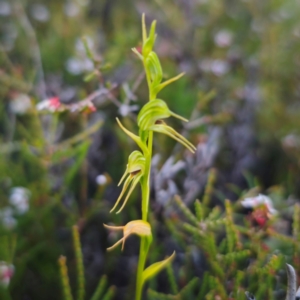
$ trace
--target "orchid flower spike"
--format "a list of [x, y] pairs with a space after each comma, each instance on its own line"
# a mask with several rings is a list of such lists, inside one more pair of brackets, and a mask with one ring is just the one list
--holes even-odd
[[112, 246], [106, 249], [109, 251], [112, 250], [117, 247], [121, 242], [122, 244], [122, 251], [123, 251], [126, 239], [129, 235], [134, 234], [135, 234], [141, 237], [144, 236], [151, 238], [152, 238], [151, 227], [149, 223], [145, 221], [141, 220], [135, 220], [128, 223], [124, 226], [112, 226], [104, 224], [105, 227], [111, 230], [116, 230], [114, 231], [123, 230], [123, 237]]
[[112, 212], [117, 206], [126, 192], [130, 185], [130, 188], [124, 201], [122, 206], [121, 207], [116, 213], [120, 213], [126, 204], [132, 192], [137, 184], [140, 180], [144, 173], [145, 167], [145, 158], [141, 152], [136, 150], [137, 151], [132, 152], [129, 157], [128, 159], [128, 163], [125, 171], [118, 185], [119, 186], [124, 180], [127, 177], [123, 186], [121, 193], [114, 206], [111, 210], [110, 212]]

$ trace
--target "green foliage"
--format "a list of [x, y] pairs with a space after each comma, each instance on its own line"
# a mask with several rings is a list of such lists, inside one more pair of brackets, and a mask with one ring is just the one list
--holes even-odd
[[142, 284], [143, 284], [148, 280], [153, 277], [157, 274], [163, 269], [173, 260], [175, 256], [175, 252], [173, 252], [173, 254], [163, 261], [157, 262], [151, 265], [144, 270], [142, 274]]
[[[76, 299], [78, 300], [85, 299], [85, 285], [84, 268], [82, 258], [82, 253], [79, 234], [77, 226], [73, 226], [73, 237], [74, 249], [76, 258], [77, 272], [77, 284], [78, 286]], [[60, 270], [60, 276], [62, 284], [63, 298], [65, 300], [70, 300], [74, 299], [72, 295], [66, 262], [66, 257], [62, 256], [58, 259]], [[107, 277], [103, 275], [100, 279], [95, 291], [90, 300], [112, 300], [115, 293], [115, 287], [113, 286], [109, 287], [105, 293], [107, 285]]]
[[61, 256], [58, 261], [60, 268], [60, 274], [62, 285], [63, 292], [63, 296], [65, 300], [71, 300], [73, 299], [70, 286], [68, 274], [68, 270], [66, 264], [66, 257], [62, 256]]
[[[286, 261], [293, 264], [299, 276], [300, 205], [296, 203], [299, 195], [299, 142], [298, 65], [299, 10], [296, 3], [284, 0], [256, 3], [250, 0], [233, 3], [213, 1], [151, 1], [140, 3], [132, 0], [116, 1], [4, 1], [0, 24], [0, 143], [0, 260], [14, 265], [14, 274], [8, 288], [1, 287], [0, 299], [19, 299], [23, 297], [52, 299], [59, 291], [59, 278], [63, 283], [63, 296], [70, 300], [72, 291], [79, 300], [92, 294], [93, 278], [85, 277], [79, 235], [77, 231], [74, 252], [71, 248], [72, 225], [78, 224], [83, 236], [93, 228], [107, 221], [107, 214], [112, 206], [105, 192], [108, 185], [110, 197], [114, 197], [114, 183], [132, 147], [115, 125], [116, 110], [132, 105], [131, 98], [146, 99], [148, 91], [150, 101], [142, 107], [137, 117], [138, 131], [135, 125], [136, 117], [132, 110], [117, 124], [140, 148], [138, 158], [128, 162], [131, 168], [126, 170], [124, 189], [116, 203], [128, 192], [121, 207], [128, 206], [125, 213], [108, 217], [114, 223], [128, 224], [128, 220], [141, 219], [135, 205], [140, 202], [138, 183], [142, 185], [142, 217], [147, 217], [150, 198], [144, 195], [149, 194], [150, 162], [153, 132], [170, 136], [174, 142], [162, 135], [155, 135], [154, 145], [164, 156], [168, 156], [175, 142], [181, 143], [193, 152], [195, 147], [186, 139], [187, 130], [192, 130], [192, 141], [201, 145], [206, 140], [211, 128], [221, 129], [222, 135], [219, 156], [209, 174], [204, 194], [189, 208], [178, 195], [173, 199], [181, 214], [164, 215], [163, 209], [157, 203], [153, 205], [151, 224], [154, 243], [149, 251], [149, 242], [142, 242], [141, 250], [145, 253], [142, 264], [159, 260], [165, 250], [165, 230], [170, 233], [172, 241], [181, 251], [176, 267], [166, 266], [169, 286], [165, 286], [166, 295], [149, 290], [148, 297], [155, 299], [245, 299], [244, 291], [249, 290], [258, 299], [278, 299], [285, 288], [285, 279], [282, 275]], [[230, 170], [238, 159], [222, 147], [229, 135], [235, 135], [235, 125], [250, 120], [255, 137], [248, 151], [258, 157], [262, 176], [242, 168], [250, 191], [242, 191], [243, 187], [227, 182], [215, 188], [217, 173], [226, 160]], [[279, 215], [266, 221], [264, 227], [256, 224], [252, 214], [240, 215], [240, 202], [224, 201], [223, 189], [230, 189], [239, 199], [264, 191], [273, 199]], [[118, 261], [132, 255], [129, 248], [121, 258], [115, 253], [103, 254], [104, 270], [109, 276], [102, 276], [92, 299], [113, 299], [118, 293], [117, 287], [109, 287], [114, 274], [118, 279]], [[18, 213], [9, 201], [13, 187], [24, 187], [30, 191], [29, 208], [25, 213]], [[36, 104], [52, 96], [66, 97], [61, 105], [62, 111], [49, 114], [36, 110]], [[90, 171], [102, 159], [105, 163], [105, 184], [94, 187], [95, 170]], [[139, 14], [142, 8], [154, 21], [147, 32], [145, 19], [142, 30], [142, 48], [139, 42]], [[191, 119], [182, 132], [177, 131], [178, 120], [163, 123], [170, 116], [186, 121], [173, 111]], [[131, 46], [139, 61], [144, 64], [149, 91], [145, 88], [140, 70], [129, 50]], [[104, 140], [96, 150], [92, 149], [104, 131], [108, 131], [113, 144]], [[207, 262], [195, 279], [195, 257]], [[134, 270], [127, 286], [121, 285], [132, 300], [133, 288]], [[69, 278], [65, 258], [60, 259], [61, 279], [56, 262], [61, 253], [68, 258]], [[171, 151], [180, 160], [190, 159], [189, 155], [178, 151]], [[152, 289], [161, 287], [159, 277], [151, 279]], [[99, 154], [92, 162], [86, 160], [90, 150]], [[243, 110], [244, 104], [254, 102], [255, 110]], [[163, 89], [182, 76], [184, 71], [187, 75], [169, 88]], [[41, 20], [42, 13], [36, 14], [42, 8], [49, 19]], [[94, 104], [97, 110], [93, 116], [87, 114]], [[26, 108], [23, 112], [16, 109], [17, 103]], [[105, 235], [101, 236], [101, 247], [105, 247]], [[217, 194], [223, 204], [215, 204]], [[238, 143], [245, 143], [240, 136]], [[267, 190], [273, 183], [277, 186]], [[274, 192], [279, 187], [283, 192]]]
[[[172, 232], [180, 230], [186, 233], [184, 240], [188, 241], [181, 243], [185, 249], [187, 244], [192, 243], [198, 247], [206, 258], [209, 268], [203, 275], [198, 292], [197, 299], [214, 299], [214, 297], [220, 297], [220, 299], [227, 299], [230, 297], [236, 299], [245, 299], [244, 291], [251, 290], [259, 300], [266, 296], [269, 299], [275, 299], [273, 293], [275, 281], [275, 276], [281, 272], [285, 265], [287, 252], [279, 252], [276, 245], [272, 246], [271, 242], [274, 238], [281, 239], [291, 247], [297, 244], [297, 239], [279, 233], [273, 230], [271, 224], [261, 227], [257, 227], [245, 220], [244, 225], [235, 225], [238, 221], [238, 215], [234, 210], [238, 210], [238, 206], [234, 209], [231, 203], [227, 200], [225, 202], [225, 212], [220, 215], [220, 209], [210, 213], [205, 217], [204, 211], [208, 211], [209, 202], [205, 193], [202, 201], [195, 200], [195, 210], [197, 217], [191, 211], [177, 195], [174, 199], [176, 204], [182, 213], [183, 217], [188, 221], [181, 224], [174, 223], [172, 226]], [[298, 251], [295, 247], [295, 253], [289, 256], [288, 260], [291, 261]], [[294, 214], [294, 218], [298, 218], [299, 214]], [[207, 205], [204, 204], [204, 198], [207, 202]], [[213, 189], [211, 185], [207, 190]], [[296, 204], [295, 210], [298, 209]], [[293, 224], [297, 224], [296, 220]], [[157, 299], [165, 299], [157, 297]]]
[[154, 291], [150, 289], [148, 291], [148, 295], [150, 300], [181, 300], [189, 298], [193, 296], [193, 291], [199, 282], [199, 279], [197, 278], [193, 278], [180, 292], [175, 295], [167, 295], [160, 293]]
[[80, 238], [78, 228], [78, 226], [74, 225], [72, 229], [73, 239], [74, 246], [76, 259], [77, 275], [77, 284], [78, 286], [77, 295], [76, 299], [81, 300], [83, 300], [85, 296], [85, 286], [84, 269], [82, 253], [81, 248]]

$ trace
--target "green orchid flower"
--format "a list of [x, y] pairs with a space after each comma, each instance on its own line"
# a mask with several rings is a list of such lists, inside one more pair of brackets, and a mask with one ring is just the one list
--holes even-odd
[[186, 147], [194, 154], [196, 147], [180, 134], [171, 127], [161, 120], [172, 116], [181, 120], [187, 122], [188, 120], [170, 110], [167, 105], [163, 100], [159, 99], [154, 100], [149, 102], [143, 107], [138, 115], [137, 122], [138, 120], [138, 125], [140, 129], [140, 134], [141, 138], [145, 141], [147, 137], [147, 132], [150, 130], [156, 132], [162, 133], [167, 135], [179, 142]]
[[123, 251], [125, 244], [126, 238], [131, 235], [135, 234], [139, 236], [149, 238], [147, 239], [152, 240], [151, 226], [148, 222], [141, 220], [136, 220], [128, 222], [125, 226], [112, 226], [104, 224], [103, 225], [108, 229], [117, 231], [119, 230], [123, 230], [123, 237], [112, 246], [106, 249], [109, 251], [112, 250], [117, 247], [121, 242], [122, 244], [122, 251]]
[[125, 206], [132, 192], [144, 174], [145, 168], [145, 158], [141, 152], [139, 151], [135, 151], [130, 154], [130, 155], [128, 159], [128, 163], [125, 171], [118, 185], [118, 186], [121, 185], [124, 180], [125, 180], [121, 193], [118, 198], [115, 204], [111, 210], [110, 212], [114, 211], [120, 202], [122, 198], [128, 189], [129, 187], [129, 190], [121, 208], [117, 211], [117, 214], [121, 212]]

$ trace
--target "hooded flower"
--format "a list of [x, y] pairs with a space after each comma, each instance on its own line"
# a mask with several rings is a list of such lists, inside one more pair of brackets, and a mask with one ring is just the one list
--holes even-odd
[[135, 234], [139, 236], [145, 236], [151, 238], [152, 238], [151, 227], [149, 223], [145, 221], [141, 220], [135, 220], [128, 223], [124, 226], [112, 226], [104, 224], [105, 227], [111, 230], [117, 231], [119, 230], [123, 230], [123, 237], [112, 246], [108, 248], [107, 249], [107, 250], [111, 250], [115, 248], [121, 243], [122, 243], [122, 251], [124, 248], [125, 242], [127, 237], [132, 234]]
[[184, 137], [161, 120], [172, 116], [186, 122], [188, 120], [173, 112], [169, 109], [167, 105], [162, 99], [156, 99], [149, 102], [143, 107], [138, 115], [137, 122], [138, 120], [138, 125], [140, 129], [140, 135], [144, 141], [147, 137], [146, 134], [149, 130], [165, 134], [169, 136], [188, 148], [191, 152], [195, 153], [195, 146], [191, 143]]
[[125, 172], [122, 177], [118, 185], [119, 186], [124, 180], [126, 177], [121, 193], [114, 206], [111, 210], [110, 212], [112, 212], [117, 206], [128, 189], [129, 187], [129, 190], [125, 199], [122, 206], [121, 207], [117, 212], [118, 214], [123, 209], [127, 202], [132, 192], [144, 173], [145, 165], [145, 158], [141, 152], [139, 151], [135, 151], [130, 154], [130, 155], [128, 159], [128, 163]]

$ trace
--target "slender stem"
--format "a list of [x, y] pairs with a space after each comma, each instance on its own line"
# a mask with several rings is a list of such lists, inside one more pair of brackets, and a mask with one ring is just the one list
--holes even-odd
[[[145, 172], [144, 177], [142, 183], [142, 219], [147, 222], [149, 204], [150, 192], [150, 178], [151, 168], [152, 154], [153, 136], [153, 132], [150, 130], [148, 140], [148, 154], [146, 157], [146, 161]], [[147, 237], [141, 237], [140, 249], [138, 265], [136, 284], [136, 300], [141, 300], [142, 290], [143, 286], [142, 285], [142, 274], [145, 267], [145, 264], [150, 244], [149, 240], [147, 240]]]
[[[145, 173], [143, 177], [142, 184], [142, 219], [147, 222], [148, 214], [149, 203], [150, 193], [150, 184], [151, 164], [152, 158], [153, 136], [153, 132], [150, 130], [148, 140], [148, 152], [145, 158], [146, 158]], [[140, 249], [138, 265], [136, 284], [136, 300], [140, 300], [142, 295], [142, 290], [143, 286], [142, 279], [142, 274], [145, 267], [145, 263], [150, 245], [149, 239], [148, 241], [146, 237], [141, 237]], [[149, 77], [146, 70], [147, 80], [149, 85]]]
[[[144, 153], [146, 161], [145, 166], [145, 172], [142, 181], [142, 219], [147, 222], [149, 206], [150, 190], [150, 184], [151, 164], [152, 158], [153, 136], [153, 131], [149, 131], [148, 142], [147, 146], [148, 148], [148, 153], [146, 154]], [[151, 242], [147, 237], [141, 237], [139, 257], [137, 274], [136, 285], [136, 300], [141, 300], [143, 286], [142, 277], [142, 273], [143, 273], [148, 252]], [[152, 94], [151, 87], [151, 79], [150, 72], [146, 66], [146, 62], [144, 58], [143, 63], [147, 82], [149, 90], [149, 101], [153, 100], [157, 96]]]
[[137, 274], [136, 285], [136, 300], [140, 300], [142, 295], [142, 275], [144, 268], [148, 250], [149, 248], [149, 246], [147, 250], [146, 247], [145, 248], [147, 242], [145, 237], [141, 237], [140, 250], [139, 257]]

